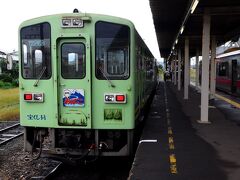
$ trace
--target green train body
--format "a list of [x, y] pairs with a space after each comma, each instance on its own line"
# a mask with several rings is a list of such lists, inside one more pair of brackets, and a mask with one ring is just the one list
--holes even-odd
[[19, 83], [20, 93], [20, 121], [25, 130], [24, 142], [25, 150], [30, 151], [36, 147], [49, 154], [67, 154], [80, 155], [88, 151], [90, 155], [99, 154], [106, 156], [123, 156], [131, 154], [134, 130], [141, 118], [142, 110], [156, 84], [156, 63], [154, 58], [130, 21], [116, 17], [93, 14], [71, 13], [65, 14], [51, 15], [37, 18], [26, 21], [21, 24], [19, 29], [20, 69]]

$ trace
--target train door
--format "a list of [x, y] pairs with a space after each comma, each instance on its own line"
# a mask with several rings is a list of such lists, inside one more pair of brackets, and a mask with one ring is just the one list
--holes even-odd
[[232, 60], [232, 75], [231, 79], [232, 79], [231, 87], [231, 91], [232, 93], [236, 93], [237, 87], [237, 60]]
[[91, 126], [91, 71], [90, 50], [89, 41], [86, 39], [61, 39], [58, 43], [58, 83], [59, 87], [58, 93], [59, 115], [58, 124], [61, 126], [75, 126], [85, 128], [90, 128]]

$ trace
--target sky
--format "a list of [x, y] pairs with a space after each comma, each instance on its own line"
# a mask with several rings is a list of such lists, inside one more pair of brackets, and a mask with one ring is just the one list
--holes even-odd
[[149, 0], [84, 0], [43, 0], [39, 1], [29, 0], [5, 0], [1, 2], [0, 19], [1, 24], [0, 29], [0, 51], [11, 52], [14, 50], [18, 51], [18, 28], [21, 23], [26, 20], [41, 16], [63, 13], [71, 13], [75, 7], [82, 12], [103, 14], [121, 17], [131, 20], [134, 24], [137, 30], [155, 57], [159, 62], [160, 58], [159, 49], [158, 47], [155, 30], [153, 23], [151, 10], [149, 4]]

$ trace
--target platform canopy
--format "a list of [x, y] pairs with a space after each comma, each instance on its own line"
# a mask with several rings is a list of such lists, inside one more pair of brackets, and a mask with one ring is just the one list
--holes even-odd
[[[163, 58], [169, 58], [170, 53], [173, 48], [184, 48], [184, 38], [188, 36], [190, 44], [189, 43], [190, 51], [190, 56], [195, 54], [198, 47], [201, 51], [201, 48], [203, 20], [203, 13], [204, 9], [208, 8], [210, 12], [211, 18], [211, 36], [215, 36], [218, 44], [219, 45], [230, 40], [237, 40], [240, 34], [240, 0], [200, 0], [194, 12], [192, 14], [191, 12], [196, 0], [149, 0], [152, 13], [158, 41], [160, 53]], [[181, 28], [184, 27], [183, 33], [181, 35]], [[176, 45], [176, 40], [178, 41]]]

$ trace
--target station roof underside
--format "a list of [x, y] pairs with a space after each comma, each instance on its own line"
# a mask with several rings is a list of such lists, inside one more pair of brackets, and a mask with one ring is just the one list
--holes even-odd
[[[201, 51], [203, 20], [203, 13], [205, 9], [209, 9], [211, 17], [211, 36], [216, 36], [217, 44], [219, 45], [230, 40], [236, 39], [240, 34], [240, 0], [200, 0], [193, 14], [190, 13], [192, 5], [195, 0], [171, 0], [167, 1], [163, 0], [149, 0], [156, 32], [159, 46], [160, 53], [163, 58], [168, 58], [174, 44], [176, 49], [177, 48], [184, 49], [184, 40], [187, 36], [189, 39], [190, 56], [194, 56], [197, 48]], [[180, 30], [183, 24], [185, 26], [184, 30], [182, 34], [180, 34]], [[178, 36], [178, 43], [175, 45], [175, 41]]]

